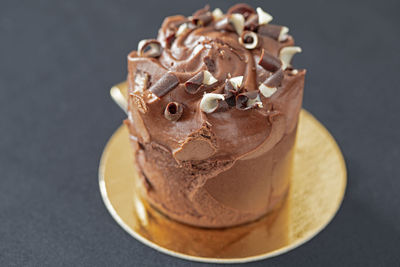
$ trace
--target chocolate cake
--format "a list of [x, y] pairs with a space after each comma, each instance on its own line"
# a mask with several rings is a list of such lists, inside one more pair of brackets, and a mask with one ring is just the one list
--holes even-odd
[[210, 10], [209, 5], [190, 16], [172, 16], [165, 19], [156, 39], [147, 39], [139, 42], [138, 49], [128, 54], [128, 118], [125, 122], [129, 129], [136, 165], [142, 182], [143, 196], [151, 205], [172, 219], [195, 226], [215, 228], [233, 226], [256, 220], [275, 208], [283, 201], [289, 189], [292, 157], [299, 114], [301, 108], [305, 75], [306, 71], [294, 69], [291, 64], [292, 55], [301, 51], [289, 34], [287, 27], [271, 24], [272, 16], [259, 8], [255, 9], [245, 4], [233, 5], [225, 15], [220, 9]]

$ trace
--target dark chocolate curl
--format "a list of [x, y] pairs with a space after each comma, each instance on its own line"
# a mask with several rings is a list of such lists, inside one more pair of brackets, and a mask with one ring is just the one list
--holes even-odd
[[267, 87], [272, 88], [276, 88], [280, 86], [282, 81], [284, 77], [284, 73], [282, 69], [280, 69], [274, 73], [265, 80], [264, 83]]
[[232, 96], [236, 96], [236, 95], [238, 92], [237, 88], [236, 90], [235, 88], [229, 80], [228, 79], [225, 83], [224, 89], [224, 93], [226, 98], [230, 98]]
[[263, 49], [261, 55], [260, 59], [258, 63], [261, 66], [265, 69], [271, 72], [274, 72], [281, 68], [282, 63], [281, 62], [280, 60], [269, 53]]
[[245, 110], [247, 108], [247, 104], [246, 104], [248, 100], [248, 97], [247, 96], [243, 94], [239, 94], [236, 98], [236, 108], [240, 110]]
[[162, 76], [156, 83], [149, 88], [149, 92], [150, 91], [158, 97], [161, 97], [168, 93], [168, 92], [176, 87], [179, 83], [179, 81], [176, 75], [170, 72], [168, 72]]
[[183, 112], [183, 106], [180, 104], [176, 102], [170, 102], [166, 107], [164, 113], [165, 118], [171, 121], [176, 121], [182, 116]]
[[281, 34], [281, 32], [284, 28], [284, 27], [279, 25], [265, 24], [266, 25], [261, 25], [258, 29], [258, 34], [265, 36], [267, 36], [278, 41]]
[[195, 75], [185, 83], [185, 90], [190, 94], [195, 94], [201, 89], [204, 78], [204, 72], [202, 71]]
[[256, 12], [252, 7], [248, 5], [243, 3], [239, 3], [231, 7], [227, 12], [227, 14], [231, 14], [238, 13], [243, 15], [246, 20], [250, 15], [255, 14], [256, 14]]
[[249, 99], [254, 99], [258, 97], [258, 92], [256, 91], [248, 91], [250, 92], [245, 92], [241, 93], [236, 96], [236, 108], [240, 110], [246, 110], [252, 108], [252, 106], [248, 106], [247, 103]]

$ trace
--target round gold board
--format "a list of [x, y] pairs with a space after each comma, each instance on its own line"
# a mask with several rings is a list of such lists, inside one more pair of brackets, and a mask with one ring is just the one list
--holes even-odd
[[[321, 231], [332, 219], [339, 208], [343, 198], [346, 186], [346, 169], [344, 160], [340, 150], [334, 139], [324, 127], [308, 111], [302, 110], [300, 116], [295, 152], [291, 187], [287, 198], [281, 208], [252, 223], [225, 229], [206, 229], [194, 227], [179, 223], [164, 216], [141, 199], [138, 190], [139, 182], [134, 165], [134, 160], [129, 141], [127, 128], [122, 126], [113, 134], [105, 148], [100, 162], [99, 175], [100, 190], [105, 204], [112, 216], [122, 228], [139, 241], [161, 252], [177, 257], [195, 261], [221, 263], [233, 263], [246, 262], [264, 259], [284, 253], [305, 243]], [[126, 90], [125, 83], [113, 88], [118, 88], [120, 92]]]

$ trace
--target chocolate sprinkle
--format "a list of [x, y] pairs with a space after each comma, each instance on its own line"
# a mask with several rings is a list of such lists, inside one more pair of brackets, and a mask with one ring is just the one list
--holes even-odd
[[280, 69], [274, 73], [265, 80], [264, 83], [267, 87], [272, 88], [276, 88], [280, 86], [282, 81], [284, 77], [284, 73], [282, 69]]
[[260, 65], [265, 69], [271, 72], [275, 72], [276, 71], [280, 68], [282, 64], [280, 60], [275, 57], [263, 49], [261, 55], [260, 59], [258, 63]]
[[248, 5], [243, 3], [239, 3], [231, 7], [227, 12], [227, 14], [231, 14], [238, 13], [243, 15], [246, 20], [250, 15], [255, 14], [256, 14], [256, 12], [252, 7]]
[[267, 36], [276, 40], [278, 40], [280, 35], [283, 28], [283, 26], [278, 25], [266, 24], [261, 26], [258, 29], [258, 34], [265, 36]]
[[168, 93], [168, 92], [176, 87], [179, 83], [179, 81], [176, 75], [170, 72], [168, 72], [162, 76], [156, 83], [149, 88], [149, 92], [150, 91], [158, 97], [161, 97]]
[[201, 71], [195, 75], [185, 83], [185, 90], [190, 94], [195, 94], [203, 87], [204, 87], [202, 83], [204, 78], [204, 73], [205, 72]]
[[176, 102], [170, 102], [166, 107], [164, 113], [165, 118], [171, 121], [177, 121], [182, 116], [183, 112], [183, 106], [180, 104]]

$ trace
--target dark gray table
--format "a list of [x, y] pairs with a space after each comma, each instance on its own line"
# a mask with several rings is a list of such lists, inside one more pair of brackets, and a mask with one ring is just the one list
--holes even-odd
[[[189, 14], [206, 1], [163, 1], [147, 0], [140, 2], [122, 1], [1, 1], [0, 10], [0, 266], [187, 266], [196, 264], [163, 255], [134, 240], [117, 225], [104, 207], [98, 188], [97, 168], [102, 149], [109, 137], [120, 124], [124, 115], [109, 97], [109, 87], [125, 79], [127, 53], [136, 47], [139, 40], [155, 36], [164, 16], [179, 13]], [[348, 166], [349, 182], [343, 206], [333, 221], [322, 233], [306, 244], [287, 254], [248, 266], [400, 266], [400, 118], [400, 60], [399, 56], [400, 36], [399, 1], [317, 1], [254, 1], [253, 5], [260, 5], [275, 16], [275, 22], [287, 25], [305, 52], [295, 58], [296, 66], [308, 68], [304, 106], [323, 122], [336, 138], [343, 151]], [[232, 1], [212, 1], [212, 7], [222, 7], [225, 11]]]

